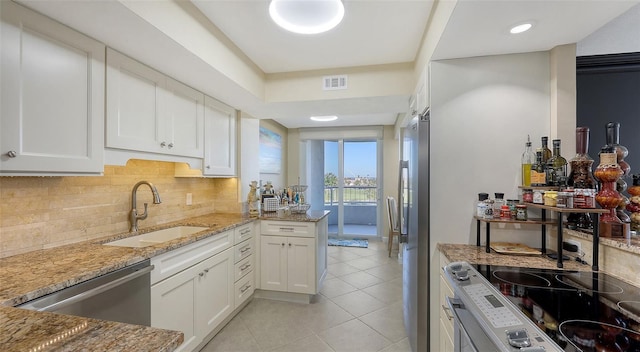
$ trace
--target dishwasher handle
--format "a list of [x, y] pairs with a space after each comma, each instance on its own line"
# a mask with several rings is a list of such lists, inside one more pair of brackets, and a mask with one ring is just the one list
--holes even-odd
[[65, 299], [44, 307], [38, 308], [37, 311], [56, 311], [63, 308], [78, 302], [89, 298], [126, 283], [150, 272], [155, 268], [153, 264], [142, 269], [94, 288], [88, 290], [71, 297]]

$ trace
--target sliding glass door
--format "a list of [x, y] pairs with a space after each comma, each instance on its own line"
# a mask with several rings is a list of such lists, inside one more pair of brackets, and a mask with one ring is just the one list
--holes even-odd
[[325, 209], [332, 211], [329, 220], [329, 233], [334, 236], [354, 238], [359, 237], [373, 237], [378, 236], [379, 211], [380, 193], [378, 162], [380, 153], [377, 140], [340, 140], [324, 140], [324, 195]]

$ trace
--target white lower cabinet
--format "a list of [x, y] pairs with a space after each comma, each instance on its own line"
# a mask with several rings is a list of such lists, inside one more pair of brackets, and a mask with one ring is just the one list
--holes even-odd
[[439, 340], [440, 346], [439, 350], [445, 352], [453, 352], [454, 348], [453, 338], [454, 334], [453, 317], [447, 305], [446, 297], [454, 297], [453, 289], [449, 285], [444, 276], [444, 271], [442, 268], [449, 263], [449, 262], [443, 254], [440, 254], [440, 306], [440, 325]]
[[[261, 221], [260, 268], [260, 289], [267, 290], [309, 294], [315, 294], [319, 292], [321, 284], [326, 274], [326, 232], [324, 228], [327, 224], [326, 218], [314, 224], [310, 223], [301, 223], [270, 221]], [[279, 236], [272, 235], [278, 228], [282, 229]], [[300, 231], [294, 230], [300, 227]], [[303, 227], [307, 231], [301, 231]]]
[[184, 343], [179, 347], [178, 351], [190, 351], [197, 347], [209, 333], [215, 329], [235, 308], [233, 249], [228, 249], [215, 255], [156, 284], [151, 286], [151, 307], [152, 311], [151, 326], [156, 327], [181, 331], [184, 333]]

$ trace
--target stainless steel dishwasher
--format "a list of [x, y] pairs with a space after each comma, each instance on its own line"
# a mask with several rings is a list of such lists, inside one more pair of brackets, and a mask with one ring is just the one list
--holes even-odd
[[153, 269], [149, 259], [141, 262], [72, 286], [25, 303], [17, 307], [31, 310], [52, 312], [126, 323], [150, 326], [150, 273]]

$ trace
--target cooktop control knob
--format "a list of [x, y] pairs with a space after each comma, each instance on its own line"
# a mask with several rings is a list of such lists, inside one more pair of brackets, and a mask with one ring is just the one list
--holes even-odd
[[450, 268], [453, 272], [458, 271], [462, 269], [462, 265], [459, 263], [452, 263], [451, 265], [450, 263]]
[[[508, 343], [512, 346], [518, 348], [522, 349], [531, 346], [531, 342], [527, 333], [526, 329], [517, 329], [515, 330], [510, 330], [506, 331]], [[531, 350], [534, 351], [536, 350]]]
[[454, 274], [457, 280], [458, 279], [460, 281], [464, 281], [469, 279], [468, 270], [469, 269], [464, 269], [462, 270], [454, 271]]

